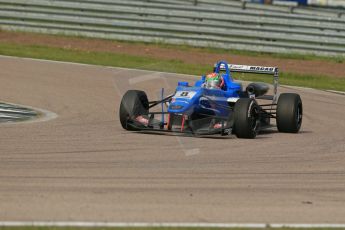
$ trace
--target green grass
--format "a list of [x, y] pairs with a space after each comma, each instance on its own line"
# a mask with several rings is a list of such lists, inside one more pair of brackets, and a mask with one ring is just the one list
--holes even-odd
[[[277, 53], [261, 52], [241, 50], [232, 50], [219, 48], [209, 47], [195, 47], [188, 45], [177, 45], [165, 43], [163, 39], [162, 42], [153, 42], [131, 41], [111, 40], [107, 39], [97, 38], [99, 40], [112, 41], [116, 43], [131, 44], [147, 45], [156, 46], [160, 48], [165, 48], [174, 50], [191, 51], [196, 51], [206, 53], [224, 54], [233, 55], [237, 55], [257, 57], [265, 57], [283, 59], [308, 60], [318, 60], [339, 63], [345, 63], [345, 55], [331, 56], [323, 56], [312, 54], [290, 53]], [[50, 36], [60, 38], [75, 38], [85, 40], [95, 40], [95, 38], [91, 38], [83, 36], [74, 36], [61, 33], [59, 34], [48, 34], [50, 35], [43, 34], [39, 34], [41, 36]], [[0, 32], [3, 31], [7, 33], [12, 33], [14, 37], [16, 34], [21, 35], [26, 35], [24, 34], [33, 35], [37, 35], [37, 33], [31, 32], [19, 31], [7, 31], [0, 28]]]
[[[140, 56], [133, 56], [129, 55], [103, 52], [91, 52], [44, 46], [30, 45], [21, 45], [5, 43], [0, 43], [0, 54], [3, 55], [34, 58], [81, 63], [108, 66], [123, 67], [158, 71], [178, 73], [197, 75], [201, 75], [212, 71], [212, 67], [186, 63], [180, 60], [165, 60]], [[308, 87], [319, 89], [325, 89], [345, 91], [345, 78], [333, 77], [329, 76], [304, 74], [286, 73], [280, 73], [280, 84]], [[236, 79], [251, 81], [261, 81], [270, 83], [272, 82], [272, 78], [260, 75], [244, 74], [237, 74], [233, 76]]]
[[[196, 51], [204, 53], [224, 54], [231, 55], [236, 55], [256, 57], [264, 57], [282, 59], [306, 60], [318, 60], [331, 62], [338, 63], [345, 63], [345, 55], [331, 56], [324, 56], [312, 54], [290, 53], [276, 53], [262, 52], [252, 51], [240, 50], [226, 49], [210, 47], [195, 47], [188, 45], [178, 45], [170, 44], [162, 42], [149, 43], [134, 41], [116, 41], [117, 43], [134, 44], [144, 44], [155, 45], [161, 48], [164, 48], [176, 50], [176, 49], [184, 51]], [[78, 37], [81, 39], [91, 39], [86, 37]], [[69, 35], [63, 35], [66, 37], [70, 37]]]
[[[312, 88], [317, 89], [328, 90], [345, 91], [345, 78], [332, 77], [320, 75], [302, 74], [290, 73], [286, 73], [284, 72], [279, 74], [279, 84], [283, 85], [298, 86]], [[273, 79], [263, 75], [247, 75], [235, 74], [233, 78], [240, 80], [253, 81], [257, 81], [269, 83], [273, 83]]]
[[186, 51], [194, 51], [192, 50], [208, 53], [222, 54], [233, 55], [247, 56], [256, 57], [264, 57], [282, 59], [306, 60], [318, 60], [331, 62], [338, 63], [345, 63], [345, 56], [323, 56], [312, 54], [289, 53], [277, 53], [259, 52], [255, 51], [237, 50], [233, 50], [217, 48], [209, 48], [205, 47], [205, 48], [186, 46], [188, 45], [179, 46], [167, 44], [163, 44], [159, 43], [158, 46], [172, 49], [176, 49], [177, 48]]
[[[205, 53], [225, 54], [230, 55], [236, 55], [256, 57], [265, 57], [283, 59], [307, 60], [318, 60], [339, 63], [345, 63], [345, 55], [331, 56], [324, 56], [312, 54], [290, 53], [276, 53], [262, 52], [252, 51], [240, 50], [226, 49], [210, 47], [195, 47], [188, 45], [178, 45], [170, 44], [162, 42], [157, 42], [151, 43], [136, 41], [116, 41], [117, 43], [132, 44], [144, 44], [155, 45], [161, 48], [164, 48], [176, 50], [176, 49], [184, 51], [197, 51]], [[58, 36], [70, 37], [69, 35], [53, 35]], [[80, 39], [90, 39], [92, 38], [82, 37], [81, 35]]]

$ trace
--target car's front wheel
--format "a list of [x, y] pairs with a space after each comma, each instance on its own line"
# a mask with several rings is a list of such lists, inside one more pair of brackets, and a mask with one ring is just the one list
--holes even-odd
[[129, 125], [128, 126], [128, 121], [142, 115], [147, 115], [149, 110], [149, 104], [147, 96], [145, 92], [144, 91], [134, 90], [129, 90], [123, 95], [120, 106], [119, 113], [120, 122], [123, 128], [127, 130], [137, 130], [139, 129]]
[[255, 138], [257, 134], [259, 127], [260, 122], [259, 118], [259, 114], [260, 108], [255, 100], [250, 98], [240, 98], [236, 103], [234, 109], [234, 120], [233, 131], [238, 138]]

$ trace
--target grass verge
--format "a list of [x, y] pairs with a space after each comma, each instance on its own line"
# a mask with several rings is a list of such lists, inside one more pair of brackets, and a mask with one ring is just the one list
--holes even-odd
[[[200, 75], [211, 72], [212, 66], [203, 66], [185, 63], [179, 60], [162, 60], [155, 58], [150, 58], [142, 56], [135, 56], [104, 52], [92, 52], [44, 46], [30, 45], [22, 45], [7, 43], [0, 43], [0, 54], [3, 55], [53, 60], [108, 66], [134, 68], [139, 69], [187, 74]], [[318, 89], [323, 89], [345, 91], [345, 78], [341, 78], [319, 75], [313, 75], [289, 73], [283, 72], [285, 73], [280, 73], [280, 84], [308, 87]], [[272, 78], [260, 75], [244, 74], [235, 74], [233, 78], [237, 79], [251, 81], [259, 81], [271, 83], [272, 82]]]
[[[177, 45], [162, 43], [154, 43], [159, 46], [163, 48], [176, 49], [187, 51], [200, 51], [206, 53], [227, 54], [247, 56], [254, 57], [261, 57], [265, 58], [265, 57], [281, 59], [307, 60], [317, 60], [338, 63], [345, 63], [345, 56], [337, 55], [339, 56], [323, 56], [312, 54], [289, 53], [277, 53], [261, 52], [255, 51], [237, 50], [233, 50], [218, 48], [198, 47], [194, 47], [186, 45]], [[129, 42], [131, 43], [146, 44], [141, 42]], [[118, 41], [119, 43], [123, 42], [128, 43], [123, 41]], [[85, 38], [88, 39], [90, 38]]]
[[142, 45], [152, 45], [167, 49], [176, 50], [206, 53], [225, 54], [237, 55], [255, 57], [265, 57], [281, 59], [307, 60], [317, 60], [336, 63], [345, 63], [345, 55], [331, 56], [325, 56], [313, 54], [289, 53], [274, 53], [253, 51], [226, 49], [211, 47], [196, 47], [188, 45], [180, 45], [172, 44], [161, 42], [152, 42], [134, 41], [112, 40], [100, 38], [92, 38], [84, 36], [75, 36], [63, 34], [41, 34], [32, 32], [16, 31], [5, 31], [0, 28], [0, 32], [10, 33], [14, 36], [19, 35], [27, 35], [31, 36], [31, 35], [47, 37], [64, 38], [70, 39], [71, 38], [75, 38], [85, 40], [96, 40], [113, 41], [118, 44], [122, 44], [129, 45], [127, 44]]

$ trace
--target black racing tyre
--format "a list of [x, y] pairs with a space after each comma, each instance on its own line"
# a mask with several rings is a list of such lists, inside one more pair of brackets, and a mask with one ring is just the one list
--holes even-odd
[[147, 115], [149, 110], [149, 104], [147, 96], [145, 92], [144, 91], [134, 90], [128, 90], [123, 96], [121, 101], [119, 113], [120, 121], [123, 128], [127, 130], [139, 130], [135, 128], [127, 125], [128, 120], [133, 119], [137, 116], [142, 115]]
[[234, 120], [233, 131], [238, 138], [255, 138], [257, 134], [259, 127], [260, 122], [259, 118], [259, 114], [260, 108], [255, 100], [251, 98], [240, 98], [236, 103], [234, 109]]
[[277, 107], [276, 121], [279, 132], [293, 133], [297, 133], [300, 129], [302, 123], [302, 119], [303, 111], [302, 101], [299, 95], [294, 93], [284, 93], [279, 96]]

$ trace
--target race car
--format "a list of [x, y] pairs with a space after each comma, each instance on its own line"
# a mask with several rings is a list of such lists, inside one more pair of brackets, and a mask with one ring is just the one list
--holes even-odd
[[[162, 97], [158, 100], [149, 101], [147, 95], [144, 91], [136, 90], [128, 90], [123, 96], [120, 104], [119, 115], [120, 121], [123, 128], [131, 131], [168, 132], [181, 133], [195, 135], [205, 135], [218, 134], [223, 136], [233, 134], [240, 138], [254, 138], [261, 130], [272, 127], [271, 123], [271, 119], [276, 119], [276, 125], [279, 132], [294, 133], [299, 132], [302, 122], [303, 109], [301, 97], [297, 94], [293, 93], [281, 93], [279, 96], [277, 92], [278, 84], [278, 67], [253, 66], [229, 64], [225, 61], [220, 61], [214, 65], [212, 74], [203, 76], [192, 85], [187, 82], [179, 82], [174, 93], [165, 97], [163, 95], [164, 89], [162, 89]], [[258, 82], [250, 83], [244, 90], [242, 84], [233, 80], [232, 75], [234, 72], [273, 75], [273, 95], [268, 95], [269, 85], [264, 83]], [[153, 112], [152, 109], [160, 104], [161, 110]]]

